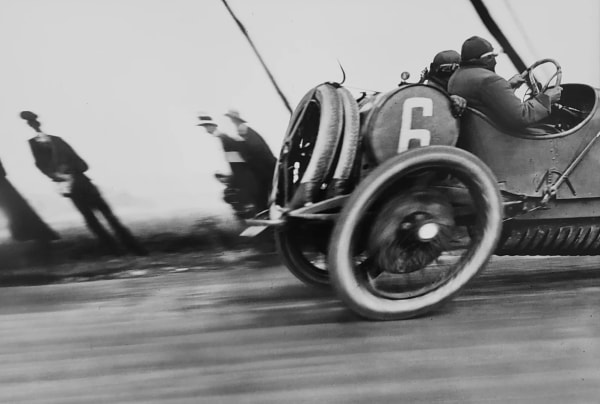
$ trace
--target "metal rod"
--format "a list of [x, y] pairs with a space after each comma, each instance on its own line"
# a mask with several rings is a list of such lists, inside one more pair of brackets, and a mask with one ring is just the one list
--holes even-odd
[[550, 193], [554, 193], [560, 186], [568, 176], [575, 168], [591, 148], [596, 141], [600, 136], [600, 132], [598, 132], [588, 143], [584, 149], [580, 153], [570, 164], [563, 173], [557, 180], [550, 188]]

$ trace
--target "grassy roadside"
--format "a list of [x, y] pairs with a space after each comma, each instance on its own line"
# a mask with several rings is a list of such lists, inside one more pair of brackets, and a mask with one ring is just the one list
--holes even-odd
[[226, 218], [196, 218], [184, 217], [163, 219], [150, 222], [136, 222], [127, 224], [139, 241], [151, 253], [147, 256], [123, 255], [116, 256], [102, 250], [93, 236], [85, 227], [75, 227], [59, 229], [61, 239], [52, 243], [48, 249], [42, 247], [33, 242], [20, 243], [9, 241], [0, 244], [0, 286], [44, 284], [48, 283], [82, 281], [119, 277], [152, 276], [167, 272], [198, 270], [216, 270], [242, 264], [249, 267], [259, 267], [269, 263], [275, 264], [279, 262], [270, 232], [253, 239], [239, 236], [243, 226]]

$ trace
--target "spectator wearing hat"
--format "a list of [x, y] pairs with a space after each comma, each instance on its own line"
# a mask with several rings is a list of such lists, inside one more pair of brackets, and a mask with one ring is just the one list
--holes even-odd
[[[445, 92], [448, 92], [448, 82], [453, 73], [458, 69], [460, 62], [460, 55], [457, 51], [451, 50], [445, 50], [436, 54], [428, 69], [424, 69], [421, 81], [423, 81], [429, 85], [437, 88]], [[456, 95], [450, 95], [452, 103], [452, 111], [455, 116], [461, 116], [467, 106], [467, 102], [463, 97]]]
[[231, 175], [216, 174], [216, 178], [221, 182], [226, 185], [224, 192], [224, 200], [231, 205], [238, 219], [242, 220], [251, 218], [261, 211], [267, 208], [268, 193], [265, 197], [261, 179], [251, 167], [249, 162], [254, 160], [249, 154], [246, 140], [237, 134], [230, 135], [219, 130], [218, 125], [211, 116], [205, 113], [200, 113], [198, 117], [199, 121], [198, 126], [204, 127], [206, 132], [219, 139], [225, 154], [225, 158], [230, 166]]
[[461, 49], [461, 59], [460, 68], [454, 72], [449, 81], [448, 90], [451, 94], [459, 95], [466, 99], [469, 106], [474, 108], [485, 114], [502, 127], [509, 130], [523, 130], [532, 134], [538, 134], [547, 133], [548, 127], [541, 131], [532, 125], [539, 123], [550, 115], [552, 104], [559, 101], [562, 89], [558, 87], [550, 88], [531, 99], [523, 102], [515, 96], [514, 90], [526, 81], [519, 73], [508, 80], [495, 73], [496, 59], [497, 54], [490, 43], [482, 37], [473, 36], [464, 42]]
[[242, 118], [237, 110], [230, 109], [225, 115], [229, 118], [235, 126], [238, 132], [238, 136], [243, 139], [244, 143], [243, 152], [244, 157], [249, 167], [254, 173], [258, 180], [260, 189], [259, 192], [261, 196], [261, 207], [265, 209], [268, 207], [268, 200], [271, 190], [274, 171], [275, 170], [276, 160], [271, 150], [261, 135], [248, 125], [246, 121]]
[[19, 115], [36, 131], [36, 136], [30, 139], [29, 143], [38, 169], [56, 183], [58, 189], [62, 196], [70, 198], [73, 203], [83, 216], [88, 227], [105, 247], [115, 254], [120, 254], [121, 250], [113, 238], [96, 217], [95, 212], [101, 213], [127, 249], [138, 255], [147, 255], [146, 250], [138, 243], [130, 232], [118, 219], [100, 193], [98, 189], [84, 173], [88, 170], [88, 165], [73, 149], [68, 143], [58, 136], [53, 136], [42, 132], [40, 123], [36, 114], [29, 111], [24, 111]]

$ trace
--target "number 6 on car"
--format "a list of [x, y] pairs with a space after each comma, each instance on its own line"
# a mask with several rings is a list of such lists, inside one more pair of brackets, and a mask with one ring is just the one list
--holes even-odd
[[377, 101], [361, 126], [361, 133], [366, 142], [366, 157], [371, 165], [377, 165], [397, 154], [412, 148], [433, 145], [440, 145], [455, 146], [459, 131], [459, 120], [454, 117], [451, 112], [451, 102], [447, 95], [435, 88], [421, 85], [407, 85], [399, 88], [380, 97]]
[[416, 129], [412, 128], [412, 119], [414, 110], [418, 108], [422, 109], [422, 116], [432, 116], [433, 110], [433, 101], [430, 98], [416, 97], [406, 99], [403, 104], [402, 123], [399, 136], [398, 153], [400, 153], [409, 149], [412, 140], [419, 140], [418, 146], [426, 146], [430, 144], [431, 140], [431, 132], [427, 129]]

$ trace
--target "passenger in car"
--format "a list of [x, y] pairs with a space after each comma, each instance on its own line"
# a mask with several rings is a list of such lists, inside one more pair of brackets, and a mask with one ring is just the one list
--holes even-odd
[[434, 57], [428, 68], [425, 68], [422, 73], [421, 82], [434, 86], [447, 91], [448, 87], [448, 81], [452, 75], [459, 67], [461, 58], [459, 53], [454, 50], [445, 50], [437, 53]]
[[550, 88], [531, 99], [523, 102], [515, 96], [514, 91], [525, 82], [525, 78], [518, 74], [507, 80], [495, 73], [496, 59], [497, 54], [490, 43], [482, 37], [473, 36], [465, 41], [462, 46], [460, 67], [455, 71], [448, 83], [448, 90], [450, 94], [460, 95], [466, 99], [469, 106], [474, 108], [485, 114], [502, 128], [509, 130], [519, 130], [533, 134], [543, 134], [553, 130], [548, 125], [534, 126], [550, 116], [552, 105], [560, 100], [562, 88], [557, 86]]
[[[424, 83], [442, 90], [448, 93], [448, 82], [453, 73], [458, 69], [461, 58], [459, 52], [452, 50], [444, 50], [436, 54], [429, 67], [423, 70], [421, 80]], [[450, 95], [452, 102], [452, 109], [453, 115], [457, 117], [461, 116], [467, 106], [467, 102], [463, 97], [456, 95]]]

